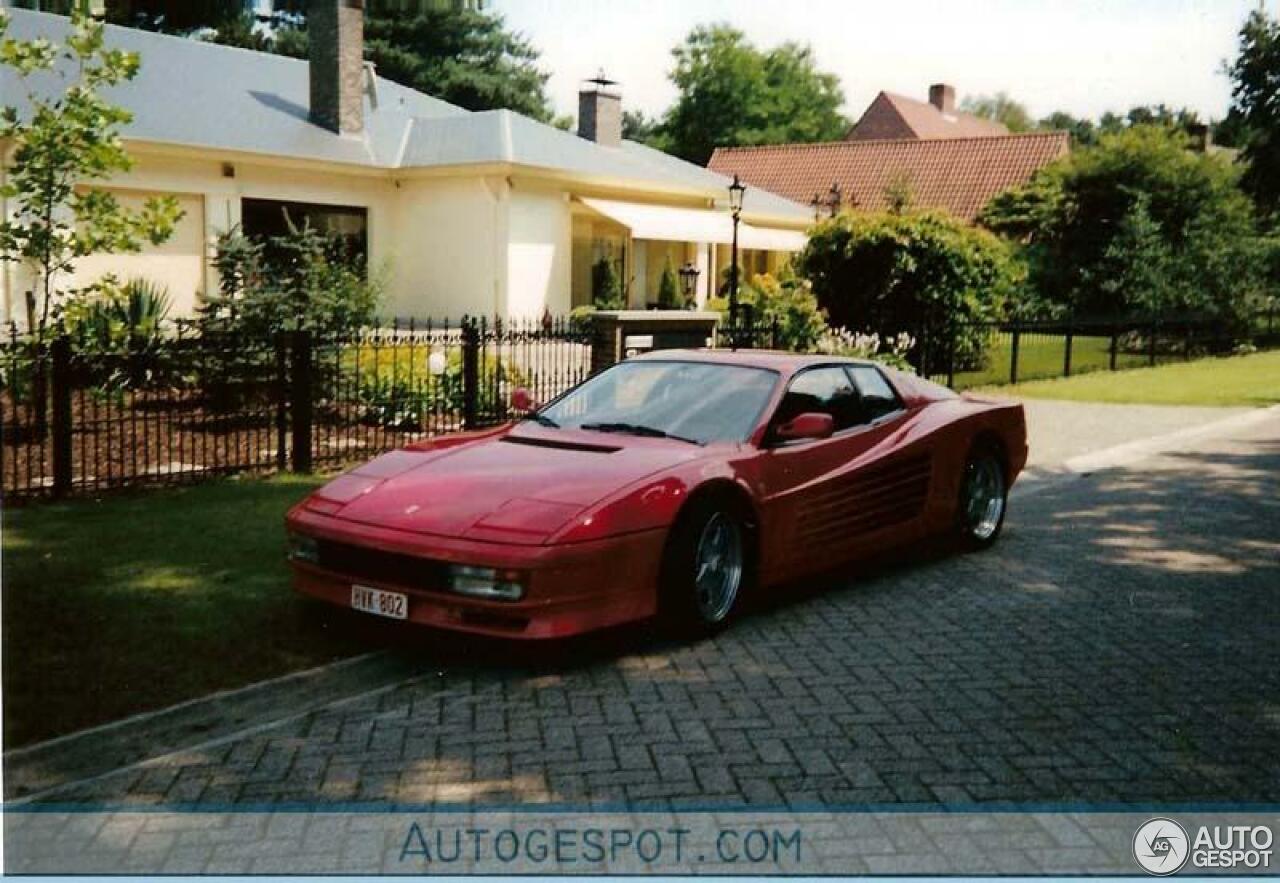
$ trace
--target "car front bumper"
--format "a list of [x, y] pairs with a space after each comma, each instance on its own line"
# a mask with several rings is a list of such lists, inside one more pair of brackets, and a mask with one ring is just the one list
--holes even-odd
[[656, 613], [658, 576], [667, 531], [661, 528], [588, 542], [557, 545], [528, 545], [485, 542], [411, 533], [344, 520], [299, 507], [289, 514], [287, 526], [292, 533], [363, 550], [422, 559], [425, 565], [456, 564], [525, 572], [526, 592], [520, 601], [487, 600], [458, 594], [440, 586], [421, 586], [411, 573], [381, 572], [377, 576], [333, 570], [312, 562], [291, 560], [293, 588], [300, 593], [341, 607], [350, 607], [353, 584], [404, 594], [408, 597], [407, 622], [484, 635], [521, 639], [561, 638], [650, 617]]

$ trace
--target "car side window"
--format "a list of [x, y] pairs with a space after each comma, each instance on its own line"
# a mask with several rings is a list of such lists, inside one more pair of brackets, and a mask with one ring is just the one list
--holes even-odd
[[875, 367], [868, 365], [856, 365], [849, 368], [861, 400], [861, 417], [863, 422], [870, 422], [901, 409], [902, 405], [898, 397], [881, 372]]
[[775, 414], [773, 425], [778, 426], [791, 420], [803, 413], [814, 412], [828, 414], [833, 418], [835, 432], [859, 424], [859, 399], [851, 379], [841, 367], [809, 369], [794, 377]]

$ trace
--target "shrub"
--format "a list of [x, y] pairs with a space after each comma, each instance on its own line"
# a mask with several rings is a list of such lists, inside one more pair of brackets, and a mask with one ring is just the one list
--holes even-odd
[[[431, 415], [462, 415], [465, 402], [461, 349], [449, 349], [442, 373], [433, 374], [430, 369], [430, 349], [422, 345], [377, 346], [372, 360], [366, 354], [357, 371], [354, 354], [348, 353], [341, 369], [353, 376], [356, 398], [366, 422], [405, 431], [421, 431], [431, 427]], [[480, 361], [476, 409], [482, 414], [502, 416], [510, 394], [515, 388], [527, 384], [526, 376], [511, 361], [488, 355]]]
[[957, 327], [956, 364], [968, 367], [982, 362], [988, 336], [978, 323], [1001, 319], [1022, 278], [1020, 265], [1013, 259], [1009, 247], [995, 236], [937, 211], [898, 213], [847, 212], [813, 227], [808, 243], [797, 259], [797, 273], [807, 280], [834, 327], [862, 328], [883, 334]]
[[165, 322], [172, 303], [164, 287], [148, 280], [135, 278], [121, 285], [112, 277], [107, 277], [92, 288], [85, 290], [66, 304], [63, 316], [64, 328], [75, 351], [87, 357], [76, 362], [80, 369], [76, 380], [105, 394], [174, 381], [179, 371], [174, 352], [164, 345]]
[[1016, 242], [1028, 265], [1035, 297], [1060, 309], [1091, 317], [1156, 312], [1194, 312], [1211, 314], [1235, 322], [1267, 285], [1266, 245], [1257, 232], [1251, 203], [1239, 188], [1240, 168], [1216, 155], [1190, 151], [1185, 136], [1158, 126], [1134, 126], [1121, 133], [1103, 136], [1097, 145], [1080, 149], [1039, 171], [1027, 184], [998, 195], [982, 211], [979, 222]]
[[907, 355], [915, 345], [915, 339], [905, 332], [884, 340], [876, 333], [857, 333], [842, 329], [827, 329], [818, 339], [813, 351], [824, 354], [875, 360], [905, 371], [915, 372], [907, 360]]
[[326, 337], [349, 334], [373, 323], [386, 286], [382, 273], [369, 273], [362, 259], [353, 258], [340, 237], [326, 236], [306, 225], [297, 227], [290, 223], [288, 233], [262, 241], [251, 239], [235, 228], [218, 237], [214, 263], [220, 279], [219, 292], [202, 296], [198, 309], [198, 323], [204, 331], [229, 331], [265, 340], [280, 331], [307, 329]]
[[164, 331], [163, 326], [171, 307], [171, 300], [165, 287], [144, 279], [134, 278], [119, 286], [113, 278], [107, 278], [94, 289], [68, 303], [64, 315], [65, 328], [74, 346], [81, 351], [99, 353], [117, 353], [126, 351], [130, 347], [159, 339]]
[[622, 282], [613, 259], [603, 256], [592, 266], [592, 296], [594, 307], [603, 310], [618, 310], [626, 308], [626, 299]]
[[683, 308], [684, 304], [680, 291], [673, 265], [669, 257], [667, 257], [659, 280], [658, 291], [658, 304], [660, 308], [670, 310]]

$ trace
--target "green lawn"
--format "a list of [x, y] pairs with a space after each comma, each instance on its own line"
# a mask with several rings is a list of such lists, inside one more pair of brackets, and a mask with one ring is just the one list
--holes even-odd
[[3, 526], [3, 645], [4, 739], [9, 746], [35, 741], [134, 713], [327, 662], [366, 649], [341, 620], [330, 623], [288, 588], [282, 517], [289, 506], [321, 482], [316, 478], [285, 476], [264, 480], [233, 480], [96, 501], [82, 500], [5, 511]]
[[[1063, 372], [1065, 353], [1065, 336], [1057, 334], [1022, 334], [1019, 345], [1018, 377], [1020, 382], [1058, 376]], [[960, 389], [1008, 383], [1010, 377], [1012, 341], [1010, 335], [1000, 335], [988, 350], [986, 365], [980, 370], [955, 373], [955, 388]], [[1072, 353], [1072, 374], [1109, 369], [1110, 360], [1110, 338], [1102, 336], [1078, 336], [1073, 338]], [[1147, 355], [1117, 352], [1117, 370], [1147, 365]]]
[[1045, 380], [995, 387], [991, 390], [1003, 396], [1123, 403], [1225, 406], [1265, 406], [1280, 402], [1280, 350], [1244, 356], [1209, 358], [1115, 372], [1103, 371], [1059, 379]]

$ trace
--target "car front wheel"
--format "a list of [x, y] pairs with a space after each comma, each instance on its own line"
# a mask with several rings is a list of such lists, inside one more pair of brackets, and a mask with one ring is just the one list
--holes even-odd
[[744, 521], [733, 507], [720, 501], [695, 502], [693, 509], [685, 514], [675, 526], [665, 562], [662, 591], [662, 614], [668, 625], [680, 634], [711, 634], [728, 622], [736, 610], [748, 576], [747, 532]]

